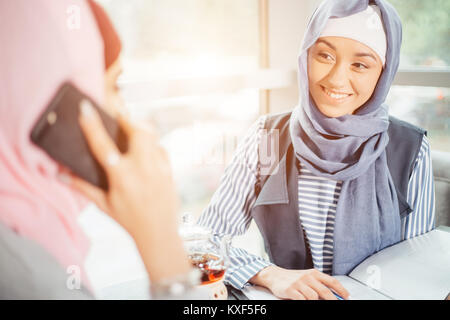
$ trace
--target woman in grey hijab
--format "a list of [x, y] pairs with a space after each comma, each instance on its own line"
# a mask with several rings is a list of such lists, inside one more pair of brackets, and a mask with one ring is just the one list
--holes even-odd
[[[241, 288], [248, 282], [266, 287], [279, 297], [290, 299], [336, 299], [335, 293], [347, 299], [350, 293], [331, 275], [345, 275], [370, 255], [407, 238], [429, 231], [434, 228], [434, 192], [429, 147], [424, 130], [389, 116], [385, 101], [399, 64], [402, 30], [400, 18], [394, 8], [386, 0], [323, 1], [314, 13], [307, 27], [298, 60], [300, 103], [292, 112], [260, 118], [245, 137], [209, 205], [199, 220], [199, 224], [209, 227], [219, 234], [239, 235], [245, 232], [253, 218], [256, 222], [263, 237], [270, 262], [238, 249], [232, 251], [232, 266], [226, 278], [234, 287]], [[279, 161], [274, 171], [262, 172], [261, 150], [265, 150], [264, 132], [279, 132]]]

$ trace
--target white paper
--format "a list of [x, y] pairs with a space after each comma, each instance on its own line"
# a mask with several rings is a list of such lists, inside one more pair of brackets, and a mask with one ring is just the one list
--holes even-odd
[[[423, 235], [412, 238], [378, 252], [365, 260], [352, 271], [349, 276], [334, 276], [349, 292], [352, 300], [417, 299], [432, 299], [443, 300], [450, 292], [450, 229], [441, 227]], [[251, 300], [280, 300], [267, 289], [259, 286], [248, 286], [243, 289], [243, 293]]]
[[352, 271], [349, 276], [367, 285], [377, 289], [378, 291], [395, 299], [433, 299], [444, 300], [450, 291], [450, 233], [442, 230], [436, 229], [423, 235], [412, 238], [378, 252], [365, 260]]
[[345, 289], [349, 292], [350, 296], [349, 300], [390, 300], [390, 298], [363, 284], [347, 276], [332, 276], [335, 278], [343, 285]]

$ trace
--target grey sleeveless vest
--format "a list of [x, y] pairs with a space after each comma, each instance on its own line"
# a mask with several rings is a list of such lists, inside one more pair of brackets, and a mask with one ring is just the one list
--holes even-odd
[[[255, 186], [257, 198], [255, 203], [251, 210], [251, 214], [261, 232], [264, 239], [265, 248], [271, 261], [281, 267], [288, 269], [307, 269], [314, 268], [310, 251], [307, 249], [305, 237], [299, 218], [298, 207], [298, 161], [293, 150], [289, 132], [289, 121], [291, 112], [268, 116], [264, 128], [269, 132], [273, 129], [279, 129], [279, 160], [278, 169], [275, 174], [262, 175]], [[396, 188], [399, 206], [400, 217], [404, 219], [412, 210], [406, 200], [409, 179], [412, 173], [413, 167], [421, 146], [423, 135], [427, 133], [422, 129], [393, 117], [389, 117], [390, 124], [388, 130], [389, 140], [386, 150], [388, 166]]]

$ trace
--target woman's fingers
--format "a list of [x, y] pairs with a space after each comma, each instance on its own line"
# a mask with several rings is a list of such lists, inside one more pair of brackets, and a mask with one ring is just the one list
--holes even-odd
[[349, 295], [349, 293], [342, 285], [338, 280], [326, 274], [322, 273], [321, 272], [318, 279], [329, 288], [335, 291], [337, 294], [345, 299], [348, 299]]
[[337, 300], [337, 298], [333, 293], [331, 290], [318, 280], [316, 279], [312, 279], [312, 280], [308, 282], [308, 285], [317, 293], [320, 298], [327, 300]]
[[80, 104], [80, 115], [79, 119], [80, 125], [89, 146], [94, 155], [100, 164], [108, 171], [108, 167], [118, 164], [120, 157], [120, 153], [115, 144], [108, 134], [97, 112], [88, 100], [83, 100]]
[[126, 111], [120, 111], [117, 116], [117, 120], [119, 125], [124, 131], [128, 138], [130, 138], [135, 132], [135, 127], [130, 120], [129, 116], [124, 112]]
[[303, 283], [299, 283], [298, 285], [298, 289], [304, 297], [308, 300], [318, 300], [320, 295], [307, 284]]
[[135, 126], [146, 138], [146, 140], [151, 141], [154, 143], [158, 144], [160, 140], [160, 137], [157, 128], [157, 126], [150, 120], [144, 123], [140, 122], [136, 122]]
[[288, 291], [287, 290], [288, 297], [289, 299], [294, 300], [306, 300], [305, 296], [298, 290], [293, 288]]

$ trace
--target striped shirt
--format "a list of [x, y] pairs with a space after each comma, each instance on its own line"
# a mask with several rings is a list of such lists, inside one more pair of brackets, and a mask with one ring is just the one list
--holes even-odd
[[[199, 219], [198, 224], [207, 227], [217, 234], [216, 241], [226, 234], [234, 236], [245, 234], [252, 220], [250, 212], [256, 198], [254, 187], [259, 178], [258, 165], [258, 147], [266, 117], [262, 116], [254, 124], [238, 146], [230, 163], [225, 170], [220, 183], [209, 204]], [[314, 268], [331, 275], [333, 258], [333, 243], [334, 221], [337, 202], [339, 198], [342, 182], [316, 176], [300, 164], [298, 180], [298, 199], [299, 219], [306, 235], [307, 245], [311, 252]], [[429, 143], [425, 136], [419, 153], [416, 159], [412, 174], [409, 181], [408, 188], [407, 200], [413, 211], [406, 217], [402, 219], [402, 240], [407, 239], [430, 231], [435, 228], [434, 188]], [[230, 251], [230, 265], [226, 274], [226, 281], [237, 288], [243, 288], [248, 281], [262, 269], [272, 264], [260, 257], [249, 253], [242, 249], [233, 247]]]
[[298, 182], [298, 196], [299, 218], [304, 231], [306, 235], [306, 243], [311, 252], [314, 268], [331, 275], [333, 258], [333, 243], [334, 223], [336, 208], [340, 193], [342, 182], [316, 176], [301, 163], [300, 164]]

